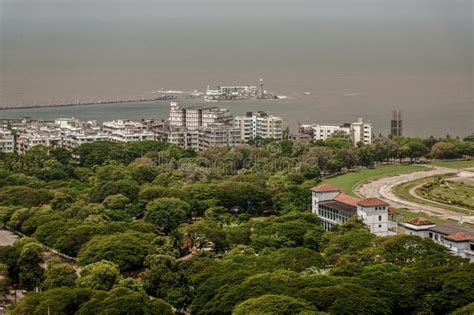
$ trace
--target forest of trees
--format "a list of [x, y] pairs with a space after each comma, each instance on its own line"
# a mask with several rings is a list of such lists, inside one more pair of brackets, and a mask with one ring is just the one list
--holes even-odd
[[[310, 188], [317, 184], [323, 173], [403, 159], [415, 160], [422, 157], [455, 158], [474, 155], [474, 141], [450, 138], [421, 140], [414, 138], [379, 139], [371, 145], [353, 147], [349, 139], [338, 135], [324, 142], [286, 141], [279, 142], [259, 141], [250, 146], [233, 149], [215, 148], [198, 153], [161, 142], [143, 142], [123, 143], [101, 142], [83, 145], [72, 152], [59, 148], [34, 147], [24, 155], [0, 154], [0, 223], [26, 235], [10, 246], [0, 247], [0, 290], [5, 292], [13, 286], [30, 291], [25, 298], [10, 310], [11, 314], [105, 314], [171, 314], [184, 309], [194, 314], [248, 314], [254, 312], [288, 314], [416, 314], [420, 312], [439, 314], [467, 314], [474, 311], [474, 266], [461, 258], [450, 255], [447, 249], [428, 240], [406, 235], [378, 238], [369, 233], [360, 222], [352, 221], [332, 232], [324, 232], [317, 217], [310, 213]], [[48, 247], [77, 259], [73, 262], [49, 257]]]

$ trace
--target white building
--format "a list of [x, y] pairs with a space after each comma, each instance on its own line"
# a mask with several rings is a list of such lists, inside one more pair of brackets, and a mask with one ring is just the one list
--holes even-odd
[[421, 218], [415, 218], [405, 223], [405, 229], [407, 234], [419, 236], [423, 238], [429, 238], [435, 242], [448, 248], [453, 254], [470, 260], [470, 262], [474, 262], [474, 229], [454, 224], [442, 224], [438, 225], [426, 219], [419, 217]]
[[240, 131], [242, 141], [246, 142], [253, 139], [258, 138], [267, 138], [279, 140], [282, 140], [283, 134], [283, 129], [282, 124], [283, 122], [281, 117], [274, 116], [264, 112], [260, 111], [255, 113], [247, 112], [245, 116], [239, 116], [235, 117], [234, 122], [234, 127], [238, 128]]
[[258, 90], [257, 86], [244, 85], [246, 86], [219, 86], [217, 89], [211, 90], [208, 85], [205, 98], [207, 100], [226, 100], [239, 99], [249, 97], [256, 97], [258, 94]]
[[231, 125], [221, 124], [208, 124], [195, 129], [190, 129], [183, 127], [172, 126], [169, 124], [163, 123], [155, 127], [153, 131], [157, 140], [174, 144], [182, 149], [191, 148], [197, 151], [203, 150], [209, 147], [236, 147], [241, 145], [240, 132], [239, 130]]
[[200, 127], [206, 126], [212, 124], [231, 124], [233, 117], [228, 109], [222, 109], [215, 107], [197, 107], [183, 108], [179, 106], [177, 102], [171, 102], [170, 107], [169, 122], [171, 126], [181, 127], [185, 127], [190, 130], [194, 130]]
[[73, 149], [85, 143], [90, 143], [100, 141], [108, 141], [109, 139], [109, 135], [104, 134], [100, 133], [96, 134], [88, 134], [68, 133], [70, 134], [65, 134], [62, 138], [62, 146], [68, 149]]
[[357, 122], [351, 123], [328, 125], [313, 124], [309, 125], [302, 125], [298, 128], [300, 133], [310, 134], [315, 141], [320, 140], [325, 141], [336, 133], [339, 132], [343, 133], [349, 136], [355, 145], [360, 142], [367, 144], [371, 144], [373, 137], [372, 124], [364, 122], [362, 118], [359, 118]]
[[372, 129], [372, 125], [369, 123], [364, 122], [362, 118], [358, 118], [358, 121], [351, 124], [351, 137], [354, 143], [354, 144], [358, 144], [360, 142], [364, 144], [371, 144], [372, 142], [373, 134]]
[[372, 233], [378, 236], [384, 236], [392, 234], [389, 230], [389, 205], [385, 202], [377, 198], [370, 198], [362, 199], [351, 196], [340, 191], [337, 187], [330, 185], [320, 185], [312, 188], [312, 212], [320, 217], [324, 229], [329, 231], [334, 225], [339, 225], [344, 223], [353, 217], [359, 217], [364, 223], [370, 231]]
[[49, 134], [43, 133], [29, 133], [27, 134], [22, 134], [18, 137], [16, 145], [16, 149], [18, 154], [23, 154], [30, 149], [35, 146], [40, 145], [53, 148], [57, 148], [62, 146], [62, 139], [60, 135]]
[[208, 125], [204, 127], [199, 128], [199, 141], [198, 150], [203, 150], [210, 147], [227, 147], [234, 148], [240, 146], [241, 144], [240, 130], [229, 125], [221, 124], [214, 124], [212, 125]]
[[0, 152], [7, 153], [14, 153], [15, 144], [14, 137], [11, 132], [10, 130], [1, 130], [0, 128]]

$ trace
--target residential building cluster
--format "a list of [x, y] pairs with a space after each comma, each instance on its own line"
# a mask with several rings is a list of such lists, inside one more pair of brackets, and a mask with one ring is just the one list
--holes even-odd
[[[43, 121], [27, 119], [15, 120], [0, 120], [0, 152], [23, 154], [32, 147], [36, 145], [43, 145], [49, 147], [64, 147], [68, 149], [73, 149], [84, 143], [100, 141], [115, 141], [120, 142], [154, 140], [169, 142], [183, 148], [189, 148], [199, 151], [211, 147], [237, 147], [257, 137], [282, 140], [282, 119], [263, 112], [253, 113], [248, 113], [244, 116], [234, 118], [228, 109], [222, 109], [215, 107], [196, 107], [184, 108], [175, 102], [171, 102], [168, 121], [156, 121], [152, 119], [136, 121], [126, 120], [116, 120], [99, 123], [95, 121], [83, 121], [73, 118], [60, 118], [53, 121]], [[12, 135], [12, 130], [17, 136]]]
[[362, 118], [358, 118], [357, 122], [340, 124], [329, 125], [311, 124], [306, 124], [300, 125], [298, 130], [299, 134], [305, 135], [309, 135], [309, 138], [313, 140], [326, 140], [335, 134], [340, 133], [344, 134], [350, 137], [355, 146], [359, 143], [367, 144], [371, 144], [373, 139], [373, 129], [371, 123], [364, 122]]

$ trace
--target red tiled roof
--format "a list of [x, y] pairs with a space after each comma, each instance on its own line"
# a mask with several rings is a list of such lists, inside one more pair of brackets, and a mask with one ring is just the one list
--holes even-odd
[[368, 198], [360, 200], [357, 204], [365, 207], [382, 206], [387, 206], [388, 204], [384, 201], [380, 199], [376, 198]]
[[397, 210], [393, 208], [389, 207], [388, 212], [389, 215], [393, 215], [398, 214]]
[[421, 217], [417, 217], [417, 218], [412, 219], [409, 221], [407, 223], [418, 226], [425, 225], [430, 225], [434, 224], [434, 223], [427, 219]]
[[332, 185], [325, 184], [321, 184], [323, 185], [319, 185], [312, 188], [312, 191], [317, 192], [334, 192], [339, 191], [341, 190], [337, 187]]
[[450, 234], [446, 237], [447, 239], [455, 241], [467, 241], [474, 240], [474, 235], [470, 235], [466, 233], [462, 232], [455, 232], [457, 233]]
[[361, 200], [361, 199], [347, 194], [345, 193], [340, 193], [333, 199], [335, 200], [344, 203], [354, 206], [357, 206], [358, 202], [362, 201]]

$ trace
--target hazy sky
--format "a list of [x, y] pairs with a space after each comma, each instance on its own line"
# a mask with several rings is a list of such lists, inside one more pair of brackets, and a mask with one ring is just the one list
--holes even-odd
[[[149, 92], [158, 89], [205, 89], [206, 85], [253, 83], [263, 76], [268, 89], [284, 94], [294, 95], [296, 106], [306, 106], [310, 116], [312, 109], [327, 106], [362, 112], [399, 108], [430, 113], [435, 129], [444, 117], [460, 134], [463, 124], [467, 130], [474, 125], [473, 80], [473, 0], [242, 0], [153, 0], [0, 0], [0, 106], [35, 102], [44, 103], [61, 100], [80, 100], [149, 96]], [[315, 99], [296, 101], [304, 91], [311, 91]], [[340, 95], [355, 94], [350, 100]]]

